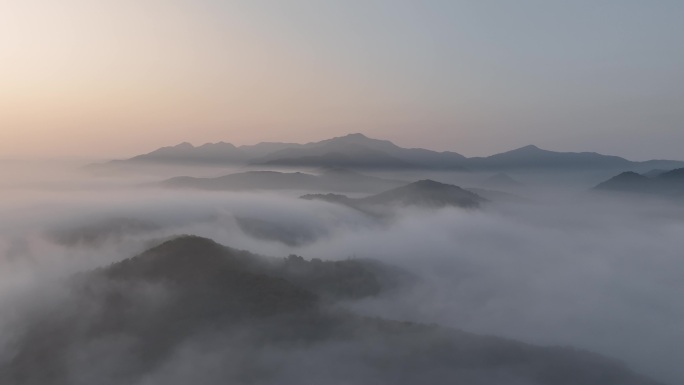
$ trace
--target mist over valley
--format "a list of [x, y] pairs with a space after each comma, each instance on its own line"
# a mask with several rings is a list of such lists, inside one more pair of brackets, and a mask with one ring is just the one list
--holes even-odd
[[[596, 170], [576, 168], [475, 170], [351, 169], [323, 167], [279, 170], [196, 165], [179, 169], [183, 176], [168, 178], [175, 165], [135, 172], [93, 175], [92, 169], [54, 163], [31, 166], [31, 182], [8, 173], [2, 206], [2, 268], [0, 378], [10, 384], [160, 383], [316, 383], [339, 380], [361, 383], [415, 383], [428, 378], [432, 383], [609, 384], [678, 383], [684, 376], [678, 364], [684, 340], [683, 309], [675, 294], [682, 290], [681, 257], [684, 208], [677, 199], [637, 200], [620, 192], [595, 193]], [[42, 175], [70, 175], [55, 180]], [[83, 364], [97, 356], [98, 365]]]

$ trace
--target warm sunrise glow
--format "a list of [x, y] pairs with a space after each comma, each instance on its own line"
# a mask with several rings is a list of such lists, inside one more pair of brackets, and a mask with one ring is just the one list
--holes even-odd
[[[572, 147], [642, 158], [656, 156], [678, 157], [672, 142], [681, 138], [681, 81], [682, 55], [672, 49], [680, 39], [673, 33], [679, 24], [675, 2], [656, 7], [607, 2], [593, 17], [578, 6], [529, 2], [519, 6], [447, 2], [374, 1], [370, 4], [297, 0], [292, 2], [150, 0], [94, 1], [5, 0], [0, 5], [0, 157], [71, 156], [102, 157], [125, 156], [184, 141], [200, 143], [224, 140], [242, 144], [264, 140], [309, 141], [356, 131], [405, 143], [475, 155], [534, 143], [561, 150]], [[661, 139], [642, 138], [635, 130], [646, 126]], [[589, 142], [578, 137], [593, 132], [601, 133]], [[608, 139], [620, 135], [619, 143]]]

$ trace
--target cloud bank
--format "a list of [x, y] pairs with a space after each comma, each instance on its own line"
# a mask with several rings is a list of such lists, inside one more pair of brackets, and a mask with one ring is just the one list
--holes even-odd
[[[592, 198], [530, 204], [492, 204], [479, 211], [400, 209], [391, 221], [380, 221], [343, 206], [296, 199], [296, 194], [180, 192], [148, 189], [89, 187], [67, 190], [42, 190], [34, 195], [13, 191], [0, 206], [0, 315], [0, 344], [6, 344], [24, 311], [39, 303], [48, 303], [61, 294], [44, 291], [49, 284], [76, 272], [95, 268], [132, 256], [159, 240], [177, 234], [198, 234], [229, 246], [267, 255], [284, 256], [292, 253], [324, 259], [373, 258], [403, 267], [421, 277], [420, 284], [403, 292], [346, 304], [358, 312], [395, 319], [435, 323], [477, 333], [499, 335], [542, 345], [570, 345], [618, 358], [639, 372], [670, 383], [684, 382], [684, 371], [679, 363], [684, 353], [684, 306], [679, 297], [684, 288], [684, 208], [653, 202], [641, 206], [627, 201], [601, 201]], [[274, 240], [257, 239], [241, 229], [235, 217], [247, 217], [316, 234], [311, 241], [297, 247]], [[54, 235], [96, 228], [104, 221], [101, 238], [65, 241]], [[186, 355], [198, 356], [207, 365], [212, 365], [210, 353], [194, 350], [191, 346], [176, 353], [181, 362]], [[159, 373], [142, 384], [152, 383], [168, 376], [182, 376], [183, 366], [172, 365], [173, 371]], [[117, 219], [146, 225], [137, 227], [117, 224]]]

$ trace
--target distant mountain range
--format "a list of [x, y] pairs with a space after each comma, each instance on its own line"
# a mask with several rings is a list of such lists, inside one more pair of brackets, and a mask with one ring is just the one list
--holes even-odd
[[407, 183], [405, 182], [370, 176], [340, 168], [325, 168], [317, 175], [307, 173], [295, 172], [290, 173], [270, 171], [251, 171], [231, 174], [215, 178], [176, 177], [160, 182], [160, 186], [174, 188], [189, 188], [207, 190], [240, 191], [247, 190], [299, 190], [322, 191], [351, 192], [381, 192]]
[[[214, 191], [237, 191], [268, 190], [319, 191], [327, 194], [308, 194], [309, 198], [317, 197], [321, 200], [329, 200], [347, 203], [351, 202], [350, 198], [334, 193], [387, 193], [391, 190], [395, 189], [405, 195], [393, 202], [388, 198], [394, 195], [382, 195], [374, 200], [368, 199], [353, 200], [357, 203], [377, 205], [381, 200], [385, 204], [395, 204], [402, 200], [404, 204], [425, 205], [431, 198], [439, 207], [457, 196], [472, 194], [479, 196], [475, 201], [530, 202], [530, 200], [510, 193], [494, 189], [462, 188], [429, 180], [425, 180], [414, 183], [371, 176], [348, 170], [335, 168], [322, 170], [318, 175], [298, 172], [252, 171], [231, 174], [214, 178], [201, 178], [184, 176], [171, 178], [154, 184], [161, 187], [179, 189], [194, 189]], [[245, 217], [239, 224], [248, 224], [245, 228], [263, 228]], [[500, 182], [507, 187], [510, 183], [513, 187], [518, 186], [517, 181], [504, 179]], [[464, 206], [476, 206], [480, 204], [473, 201]], [[456, 206], [463, 206], [460, 204], [452, 204]], [[437, 197], [436, 194], [445, 194]]]
[[444, 384], [655, 385], [659, 383], [631, 371], [622, 364], [596, 354], [571, 348], [536, 346], [502, 338], [477, 335], [454, 329], [357, 315], [335, 303], [364, 298], [402, 289], [416, 277], [400, 269], [370, 260], [325, 261], [292, 255], [286, 258], [270, 258], [226, 247], [204, 238], [184, 236], [163, 243], [135, 257], [99, 269], [74, 276], [61, 287], [53, 283], [55, 295], [42, 294], [30, 310], [31, 318], [23, 324], [0, 363], [0, 380], [3, 384], [54, 385], [103, 383], [110, 384], [174, 383], [282, 384]]
[[594, 189], [598, 191], [608, 191], [624, 193], [654, 195], [666, 197], [684, 198], [684, 168], [681, 168], [668, 171], [656, 170], [642, 174], [631, 172], [624, 172], [596, 186]]
[[154, 151], [125, 160], [118, 160], [90, 167], [97, 169], [135, 164], [200, 165], [222, 166], [237, 165], [251, 165], [281, 167], [337, 167], [357, 169], [420, 169], [461, 171], [472, 170], [551, 169], [640, 169], [647, 170], [659, 168], [670, 169], [684, 166], [683, 161], [655, 160], [644, 162], [635, 162], [616, 156], [610, 156], [589, 152], [556, 152], [541, 149], [535, 146], [528, 146], [492, 156], [468, 158], [455, 152], [440, 152], [417, 148], [402, 148], [389, 141], [369, 138], [362, 134], [358, 133], [305, 144], [267, 142], [249, 146], [235, 146], [229, 143], [210, 143], [196, 147], [188, 143], [184, 143], [171, 147], [164, 147]]

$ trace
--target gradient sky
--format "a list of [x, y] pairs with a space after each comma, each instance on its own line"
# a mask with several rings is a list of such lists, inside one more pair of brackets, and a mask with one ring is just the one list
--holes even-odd
[[561, 151], [596, 151], [635, 159], [660, 158], [684, 159], [684, 1], [650, 0], [501, 1], [413, 0], [243, 0], [0, 0], [0, 157], [125, 157], [185, 141], [197, 144], [222, 140], [244, 145], [264, 141], [312, 141], [356, 131], [403, 145], [455, 151], [471, 156], [489, 154], [530, 144]]

